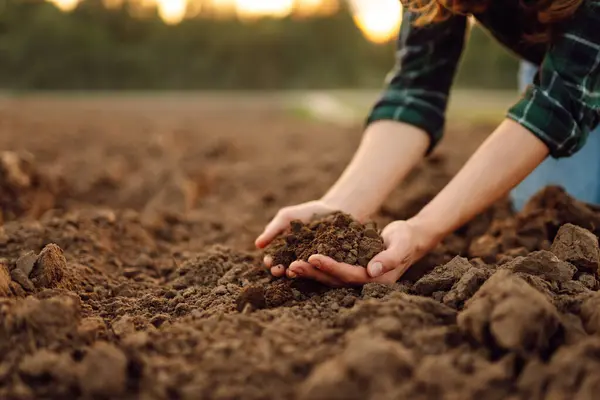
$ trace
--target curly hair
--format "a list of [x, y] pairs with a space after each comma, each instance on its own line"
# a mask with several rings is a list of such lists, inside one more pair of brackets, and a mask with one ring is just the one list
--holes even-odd
[[[530, 33], [526, 35], [526, 39], [533, 42], [546, 42], [552, 38], [558, 25], [572, 16], [577, 10], [584, 0], [520, 0], [520, 6], [524, 11], [530, 15], [535, 16], [534, 22]], [[420, 15], [415, 22], [417, 26], [423, 26], [432, 23], [443, 21], [455, 14], [461, 14], [465, 15], [481, 13], [486, 10], [492, 0], [404, 0], [403, 5], [412, 11], [420, 13]]]

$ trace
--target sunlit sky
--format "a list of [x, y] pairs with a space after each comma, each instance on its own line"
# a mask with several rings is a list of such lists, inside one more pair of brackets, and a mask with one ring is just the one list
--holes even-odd
[[[354, 13], [354, 19], [357, 25], [367, 38], [375, 42], [384, 42], [390, 40], [396, 35], [401, 20], [401, 6], [399, 0], [348, 0]], [[283, 17], [290, 14], [295, 5], [300, 5], [304, 8], [317, 10], [325, 4], [326, 0], [212, 0], [214, 5], [234, 9], [240, 17], [248, 17], [266, 16]], [[182, 19], [185, 13], [188, 0], [139, 0], [145, 2], [153, 2], [157, 4], [161, 16], [167, 23], [177, 23]], [[50, 0], [63, 9], [68, 10], [73, 8], [79, 0]]]

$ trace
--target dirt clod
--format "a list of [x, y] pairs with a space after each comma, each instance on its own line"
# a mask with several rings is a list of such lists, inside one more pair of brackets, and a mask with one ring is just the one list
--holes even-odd
[[250, 305], [256, 309], [260, 309], [265, 308], [267, 304], [265, 296], [265, 287], [258, 285], [253, 285], [247, 287], [243, 289], [239, 296], [237, 300], [237, 310], [241, 312], [247, 306], [245, 305]]
[[584, 327], [589, 334], [600, 334], [600, 296], [597, 291], [594, 295], [588, 298], [582, 303], [581, 308], [581, 317]]
[[82, 361], [79, 380], [82, 392], [87, 396], [94, 397], [114, 398], [123, 394], [126, 388], [127, 374], [127, 359], [123, 352], [113, 345], [105, 342], [98, 342], [91, 348]]
[[461, 277], [443, 297], [443, 303], [451, 307], [459, 309], [463, 306], [466, 301], [473, 296], [484, 282], [488, 279], [491, 274], [490, 270], [483, 269], [475, 267], [472, 267], [465, 273]]
[[16, 268], [22, 272], [24, 276], [29, 277], [30, 274], [39, 256], [32, 251], [29, 251], [18, 259], [16, 262]]
[[415, 284], [414, 289], [416, 293], [424, 296], [431, 295], [435, 292], [440, 291], [449, 291], [455, 283], [459, 281], [463, 275], [472, 268], [467, 259], [457, 256], [448, 263], [444, 265], [436, 267], [432, 272], [419, 279]]
[[586, 229], [570, 224], [564, 224], [559, 230], [550, 250], [560, 259], [574, 265], [581, 271], [590, 272], [595, 274], [599, 274], [600, 260], [600, 250], [598, 244], [598, 238], [592, 233]]
[[273, 257], [273, 264], [288, 266], [295, 260], [302, 260], [307, 261], [311, 255], [318, 254], [328, 256], [338, 261], [353, 265], [367, 266], [369, 261], [377, 254], [384, 250], [383, 240], [380, 236], [374, 223], [360, 224], [349, 215], [339, 212], [313, 221], [307, 224], [297, 221], [291, 221], [291, 232], [274, 240], [265, 252]]
[[567, 282], [571, 280], [576, 272], [576, 268], [572, 265], [561, 260], [551, 252], [542, 250], [542, 251], [535, 252], [526, 257], [519, 257], [501, 267], [516, 273], [524, 273], [539, 276], [549, 281], [563, 282]]
[[[414, 363], [414, 358], [411, 352], [398, 343], [379, 337], [369, 337], [365, 335], [357, 335], [348, 344], [341, 354], [316, 367], [300, 390], [300, 399], [320, 399], [324, 400], [339, 399], [353, 399], [376, 398], [383, 393], [392, 393], [405, 380], [410, 376]], [[365, 381], [369, 381], [370, 385], [360, 384]]]
[[553, 335], [559, 331], [559, 317], [557, 311], [547, 298], [518, 277], [506, 270], [500, 270], [489, 279], [482, 286], [465, 305], [465, 309], [458, 315], [458, 326], [464, 331], [480, 343], [494, 344], [503, 349], [517, 352], [521, 354], [527, 354], [546, 351], [550, 345]]
[[30, 274], [31, 279], [37, 288], [45, 288], [54, 287], [62, 280], [64, 272], [66, 269], [66, 261], [62, 249], [55, 244], [48, 244], [40, 253]]

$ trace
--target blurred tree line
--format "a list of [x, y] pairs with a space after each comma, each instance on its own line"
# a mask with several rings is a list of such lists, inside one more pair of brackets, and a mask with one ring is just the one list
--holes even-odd
[[[243, 21], [233, 18], [190, 17], [175, 25], [164, 24], [154, 7], [140, 12], [139, 6], [126, 0], [109, 7], [101, 0], [83, 0], [73, 11], [66, 13], [44, 0], [0, 0], [0, 88], [16, 90], [146, 89], [150, 90], [223, 89], [266, 89], [379, 87], [393, 65], [394, 43], [379, 45], [369, 42], [356, 27], [348, 10], [331, 15], [306, 18], [264, 19]], [[457, 81], [459, 85], [489, 88], [515, 88], [517, 61], [492, 41], [487, 34], [476, 28], [472, 33]]]

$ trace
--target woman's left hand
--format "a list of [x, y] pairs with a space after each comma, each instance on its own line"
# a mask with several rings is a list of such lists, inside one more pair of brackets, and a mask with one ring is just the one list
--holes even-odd
[[395, 282], [419, 259], [428, 251], [436, 245], [437, 241], [418, 226], [418, 225], [410, 221], [396, 221], [389, 224], [381, 233], [386, 249], [374, 257], [369, 263], [367, 268], [338, 262], [329, 257], [322, 255], [313, 255], [306, 261], [294, 261], [287, 270], [287, 276], [291, 278], [301, 277], [315, 280], [327, 285], [336, 287], [349, 286], [359, 286], [371, 282], [375, 282], [391, 284]]

